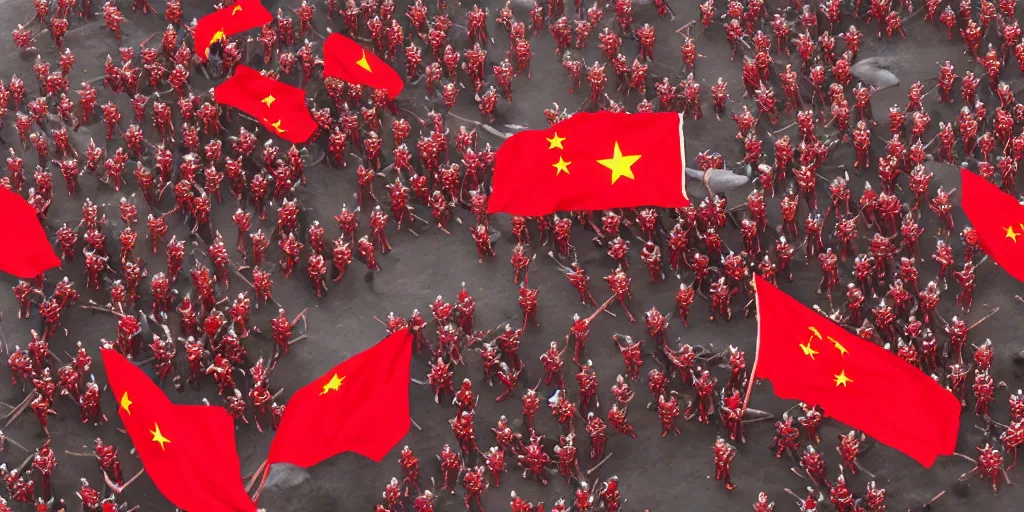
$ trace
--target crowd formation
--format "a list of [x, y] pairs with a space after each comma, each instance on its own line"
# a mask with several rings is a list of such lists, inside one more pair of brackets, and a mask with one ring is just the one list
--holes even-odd
[[[622, 510], [617, 476], [586, 482], [605, 461], [608, 435], [639, 437], [628, 415], [657, 414], [663, 438], [680, 434], [679, 421], [695, 421], [723, 432], [711, 451], [716, 477], [731, 491], [730, 467], [747, 422], [768, 417], [745, 406], [748, 355], [736, 348], [718, 353], [667, 339], [669, 322], [689, 327], [691, 306], [706, 301], [712, 323], [755, 314], [749, 278], [755, 272], [771, 282], [793, 280], [793, 258], [818, 262], [829, 318], [890, 349], [949, 388], [985, 422], [990, 443], [980, 446], [971, 471], [998, 487], [1024, 438], [1024, 393], [1010, 393], [1008, 414], [996, 409], [992, 342], [968, 341], [976, 269], [985, 261], [973, 229], [954, 223], [952, 190], [935, 189], [925, 162], [964, 163], [1014, 196], [1024, 152], [1024, 105], [1001, 77], [1024, 64], [1024, 45], [1014, 0], [905, 3], [824, 1], [771, 5], [759, 0], [700, 3], [699, 23], [660, 37], [663, 45], [679, 44], [683, 81], [649, 76], [657, 38], [651, 24], [636, 25], [631, 0], [569, 5], [553, 0], [526, 9], [467, 7], [464, 21], [447, 14], [454, 6], [410, 3], [402, 13], [393, 0], [310, 3], [279, 11], [250, 46], [243, 36], [219, 41], [209, 62], [194, 56], [180, 2], [169, 0], [163, 13], [169, 23], [158, 44], [124, 47], [106, 59], [100, 90], [88, 82], [73, 91], [67, 77], [77, 60], [62, 40], [71, 25], [92, 22], [92, 2], [33, 0], [36, 18], [12, 33], [18, 48], [30, 53], [45, 31], [59, 50], [57, 63], [38, 56], [32, 78], [0, 82], [0, 119], [13, 119], [17, 134], [0, 185], [26, 197], [44, 223], [54, 201], [81, 201], [81, 222], [52, 227], [52, 237], [64, 262], [84, 258], [85, 275], [73, 280], [52, 271], [14, 286], [21, 319], [42, 318], [42, 328], [8, 355], [13, 384], [29, 391], [10, 419], [31, 408], [44, 433], [62, 395], [78, 403], [82, 425], [106, 423], [89, 353], [111, 347], [180, 387], [212, 381], [237, 422], [275, 428], [285, 408], [271, 384], [272, 370], [286, 358], [306, 312], [289, 314], [273, 297], [274, 278], [307, 278], [320, 298], [358, 262], [373, 272], [385, 272], [392, 234], [422, 222], [446, 234], [458, 208], [476, 217], [469, 231], [481, 262], [497, 259], [486, 209], [494, 150], [487, 139], [499, 101], [513, 102], [512, 83], [531, 79], [531, 41], [551, 34], [574, 91], [590, 88], [583, 109], [623, 111], [622, 93], [642, 97], [635, 111], [676, 111], [700, 120], [706, 93], [716, 115], [733, 119], [756, 183], [742, 206], [730, 208], [723, 195], [675, 209], [645, 208], [510, 219], [516, 243], [510, 255], [523, 323], [491, 333], [474, 326], [476, 303], [464, 287], [453, 303], [440, 297], [426, 309], [385, 319], [388, 333], [407, 327], [415, 333], [415, 350], [432, 361], [426, 380], [438, 404], [451, 407], [454, 445], [439, 448], [440, 489], [426, 488], [419, 476], [421, 457], [404, 447], [398, 461], [404, 477], [390, 480], [376, 511], [433, 511], [437, 493], [463, 493], [466, 508], [482, 508], [481, 496], [498, 488], [509, 465], [544, 485], [555, 471], [576, 488], [574, 497], [549, 501], [548, 510]], [[308, 150], [286, 147], [255, 122], [225, 109], [190, 85], [193, 74], [228, 75], [237, 64], [258, 62], [271, 75], [306, 85], [318, 81], [316, 17], [360, 40], [424, 88], [448, 110], [469, 95], [485, 123], [461, 126], [442, 110], [417, 119], [381, 92], [329, 78], [313, 115], [320, 129], [309, 143], [325, 148], [329, 166], [357, 165], [358, 207], [341, 207], [330, 229], [328, 219], [299, 222]], [[878, 67], [857, 65], [863, 33], [855, 25], [877, 24], [878, 37], [907, 37], [902, 24], [923, 9], [923, 18], [962, 40], [972, 60], [965, 70], [941, 63], [935, 90], [911, 83], [906, 106], [891, 106], [886, 124], [871, 118], [872, 88], [858, 82], [859, 73], [878, 73]], [[885, 511], [886, 491], [868, 478], [864, 492], [848, 488], [846, 477], [868, 473], [857, 461], [865, 438], [852, 430], [837, 441], [845, 474], [828, 474], [821, 449], [822, 410], [802, 403], [798, 412], [777, 418], [771, 454], [789, 459], [810, 484], [799, 510]], [[539, 309], [539, 289], [529, 287], [529, 268], [550, 249], [586, 310], [539, 359], [545, 375], [536, 387], [525, 386], [519, 348]], [[49, 484], [58, 459], [47, 441], [20, 467], [0, 466], [7, 492], [0, 511], [26, 502], [40, 511], [75, 508]], [[585, 351], [594, 318], [609, 308], [645, 325], [650, 341], [616, 337], [624, 365], [621, 375], [599, 378]], [[77, 494], [84, 510], [124, 510], [117, 496], [126, 485], [117, 449], [97, 438], [94, 452], [106, 487], [83, 480]], [[695, 79], [701, 38], [725, 36], [742, 71], [744, 99], [733, 109], [726, 82]], [[522, 428], [503, 417], [477, 440], [476, 408], [485, 406], [468, 378], [457, 384], [460, 365], [482, 364], [487, 383], [499, 383], [494, 401], [522, 400]], [[60, 319], [73, 307], [86, 307], [117, 316], [116, 335], [80, 343], [70, 360], [59, 356], [68, 340]], [[675, 311], [635, 310], [629, 269], [638, 256], [651, 281], [678, 287]], [[593, 242], [619, 266], [596, 291], [570, 240], [574, 228], [593, 231]], [[268, 329], [277, 347], [271, 361], [248, 356], [245, 342], [258, 328], [249, 317], [257, 304], [280, 308]], [[116, 209], [126, 228], [114, 233], [107, 221], [108, 209], [80, 196], [81, 179], [96, 180], [124, 195]], [[858, 196], [842, 175], [828, 180], [820, 172], [838, 165], [829, 155], [837, 144], [851, 144], [857, 156], [850, 169], [870, 178]], [[235, 253], [210, 225], [213, 208], [237, 208]], [[924, 101], [934, 90], [941, 103], [963, 103], [956, 120], [933, 125]], [[70, 133], [102, 119], [106, 137], [79, 151]], [[102, 21], [117, 41], [126, 16], [115, 1], [102, 5]], [[712, 148], [694, 158], [702, 172], [726, 168], [728, 163]], [[537, 433], [533, 419], [546, 402], [561, 431]], [[922, 249], [923, 215], [937, 218], [936, 245]], [[585, 65], [574, 51], [597, 43], [605, 59]], [[936, 308], [953, 294], [961, 313], [945, 321]], [[509, 37], [508, 55], [488, 54], [489, 38]], [[512, 512], [544, 510], [511, 491]], [[144, 265], [140, 252], [165, 253], [166, 268]], [[81, 300], [83, 288], [110, 294], [106, 305]], [[191, 237], [165, 239], [173, 222], [189, 225]], [[743, 246], [735, 253], [722, 239], [728, 230], [738, 230]], [[648, 406], [634, 406], [634, 387], [647, 384]], [[556, 105], [544, 113], [552, 124], [572, 114]], [[156, 15], [146, 0], [135, 0], [130, 9], [139, 15]], [[678, 16], [664, 0], [649, 7], [663, 17]], [[775, 506], [763, 492], [753, 510], [768, 512]], [[612, 404], [597, 403], [601, 385], [611, 386]], [[923, 283], [918, 269], [937, 266], [937, 278]], [[131, 111], [123, 114], [113, 98], [130, 97]], [[54, 186], [53, 169], [59, 170], [66, 190]], [[642, 371], [652, 349], [657, 368]], [[779, 207], [781, 227], [767, 219]], [[544, 444], [545, 435], [558, 438], [552, 450]]]

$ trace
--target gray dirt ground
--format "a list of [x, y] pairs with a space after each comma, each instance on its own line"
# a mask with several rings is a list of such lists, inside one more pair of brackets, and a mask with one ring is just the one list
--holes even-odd
[[[473, 217], [460, 209], [451, 237], [418, 224], [419, 237], [406, 232], [388, 234], [395, 251], [379, 259], [383, 272], [371, 274], [358, 262], [324, 300], [316, 299], [302, 270], [286, 281], [278, 272], [273, 296], [293, 314], [308, 306], [308, 340], [296, 345], [273, 375], [273, 385], [289, 394], [336, 363], [378, 341], [385, 331], [373, 317], [427, 309], [437, 294], [452, 300], [464, 281], [478, 304], [476, 324], [481, 328], [522, 320], [508, 262], [511, 247], [507, 216], [497, 215], [492, 222], [502, 231], [497, 258], [479, 264], [467, 229]], [[630, 418], [641, 437], [636, 441], [612, 434], [607, 451], [615, 455], [594, 475], [602, 480], [618, 474], [626, 510], [748, 510], [759, 492], [766, 491], [782, 511], [798, 509], [783, 488], [802, 494], [807, 482], [790, 471], [791, 462], [770, 455], [771, 422], [750, 425], [732, 470], [738, 489], [730, 493], [714, 480], [711, 445], [721, 429], [684, 422], [681, 436], [661, 439], [656, 414], [643, 408], [649, 397], [645, 382], [638, 382]], [[888, 492], [890, 510], [905, 510], [925, 502], [943, 488], [954, 487], [934, 510], [1013, 510], [1021, 490], [1008, 486], [997, 496], [981, 481], [952, 485], [971, 464], [956, 457], [943, 458], [928, 470], [885, 446], [876, 446], [861, 460]], [[260, 504], [270, 511], [372, 510], [389, 478], [401, 475], [396, 461], [401, 444], [379, 465], [354, 454], [342, 454], [311, 469], [308, 479], [294, 486], [269, 485]], [[140, 469], [127, 436], [119, 432], [113, 397], [105, 393], [103, 407], [113, 421], [98, 429], [77, 423], [77, 407], [59, 400], [50, 428], [60, 464], [55, 476], [56, 493], [78, 511], [78, 478], [85, 477], [98, 486], [103, 479], [91, 454], [92, 440], [98, 436], [119, 446], [128, 476]], [[876, 41], [873, 28], [857, 22], [867, 35], [860, 56], [895, 55], [902, 61], [899, 90], [882, 91], [873, 100], [876, 119], [885, 120], [888, 105], [905, 102], [906, 87], [917, 79], [933, 86], [939, 60], [951, 59], [959, 71], [981, 68], [964, 57], [960, 41], [948, 42], [941, 27], [924, 23], [920, 14], [905, 25], [910, 40]], [[997, 347], [994, 376], [1013, 390], [1024, 386], [1021, 367], [1013, 362], [1019, 348], [1015, 281], [991, 263], [980, 269], [972, 322], [998, 306], [1002, 310], [969, 335], [972, 343], [991, 338]], [[551, 36], [544, 33], [532, 37], [534, 78], [514, 80], [514, 104], [499, 103], [497, 125], [546, 126], [541, 111], [555, 102], [573, 111], [586, 94], [568, 95], [568, 80], [555, 55]], [[562, 340], [574, 313], [589, 314], [592, 308], [579, 306], [576, 293], [541, 248], [531, 271], [531, 283], [541, 286], [541, 328], [528, 326], [521, 353], [531, 372], [523, 381], [532, 384], [542, 375], [537, 359], [551, 340]], [[432, 404], [430, 389], [412, 384], [412, 416], [425, 430], [412, 430], [404, 440], [422, 460], [424, 483], [440, 476], [434, 456], [445, 443], [456, 444], [447, 422], [455, 409]], [[343, 170], [319, 165], [308, 169], [309, 185], [297, 192], [307, 219], [319, 219], [332, 239], [338, 235], [331, 218], [344, 202], [354, 206], [354, 164]], [[669, 329], [670, 338], [719, 350], [735, 344], [753, 361], [756, 321], [738, 316], [730, 323], [710, 324], [706, 315], [707, 303], [699, 298], [688, 330], [675, 317]], [[677, 28], [698, 18], [697, 2], [670, 0], [676, 19], [658, 19], [653, 6], [635, 3], [636, 24], [653, 23], [659, 42], [651, 75], [680, 80]], [[132, 178], [122, 194], [86, 176], [76, 197], [69, 197], [57, 174], [56, 201], [46, 222], [51, 233], [62, 223], [77, 224], [83, 197], [106, 205], [108, 244], [122, 228], [115, 207], [121, 196], [136, 190]], [[65, 41], [78, 58], [70, 84], [101, 77], [104, 57], [118, 46], [99, 18], [86, 22], [75, 18]], [[588, 352], [600, 375], [602, 411], [612, 399], [607, 391], [623, 364], [610, 336], [615, 332], [645, 338], [643, 324], [628, 324], [620, 313], [616, 319], [603, 314], [595, 321]], [[686, 145], [691, 167], [696, 153], [711, 148], [733, 162], [742, 159], [742, 144], [734, 139], [735, 123], [715, 120], [705, 88], [703, 121], [686, 123]], [[719, 75], [729, 82], [735, 109], [743, 102], [739, 61], [731, 63], [721, 27], [714, 27], [707, 38], [694, 29], [699, 54], [696, 77], [712, 84]], [[114, 317], [76, 308], [63, 320], [69, 334], [53, 340], [53, 350], [61, 359], [81, 339], [94, 353], [100, 339], [115, 337]], [[501, 487], [484, 493], [487, 510], [505, 509], [512, 489], [531, 501], [552, 505], [558, 497], [570, 498], [573, 490], [559, 477], [548, 488], [523, 480], [512, 466]], [[652, 286], [633, 248], [634, 312], [638, 314], [654, 306], [671, 313], [678, 277]], [[484, 449], [494, 442], [489, 430], [501, 414], [520, 420], [519, 400], [492, 404], [497, 391], [478, 384], [482, 397], [477, 416], [478, 440]], [[572, 239], [601, 299], [608, 293], [600, 278], [613, 270], [610, 260], [590, 243], [590, 233], [577, 229]], [[264, 459], [272, 435], [246, 425], [236, 429], [243, 473], [251, 474]], [[0, 40], [4, 80], [17, 73], [31, 89], [36, 86], [31, 69], [36, 52], [19, 52], [7, 36]], [[165, 26], [162, 15], [140, 16], [124, 0], [118, 4], [127, 17], [123, 44], [136, 45]], [[796, 280], [782, 287], [807, 305], [828, 303], [813, 292], [821, 275], [816, 263], [806, 268], [800, 255], [795, 262]], [[0, 295], [7, 344], [25, 344], [39, 320], [17, 321], [13, 295]], [[149, 512], [173, 509], [145, 476], [126, 491], [124, 500]], [[25, 414], [4, 432], [30, 450], [44, 442], [44, 434], [31, 414]], [[985, 441], [977, 417], [964, 412], [957, 451], [970, 455]], [[30, 2], [1, 2], [0, 34], [33, 17]], [[426, 99], [421, 85], [408, 87], [398, 105], [420, 117], [440, 104]], [[820, 434], [832, 477], [839, 462], [834, 438], [850, 428], [827, 420]], [[107, 303], [106, 293], [85, 292], [81, 259], [47, 275], [51, 283], [66, 274], [80, 284], [84, 299]], [[767, 383], [756, 387], [751, 406], [779, 415], [793, 404], [775, 399]], [[490, 62], [495, 64], [508, 48], [505, 34], [493, 21], [499, 2], [489, 6]], [[235, 231], [230, 216], [237, 206], [225, 192], [225, 204], [215, 208], [214, 224], [232, 245]], [[831, 180], [853, 161], [852, 148], [839, 146], [822, 173]], [[200, 393], [175, 394], [169, 383], [165, 387], [180, 403], [198, 403], [202, 396], [221, 404], [212, 381], [206, 380]], [[933, 163], [934, 189], [958, 187], [956, 168]], [[936, 105], [934, 94], [926, 99], [934, 127], [955, 117], [953, 107]], [[39, 53], [56, 67], [56, 51], [48, 35], [35, 23]], [[464, 8], [449, 4], [459, 49], [465, 51]], [[455, 115], [482, 121], [468, 91], [463, 91]], [[271, 355], [271, 340], [257, 336], [246, 341], [252, 357]], [[479, 358], [471, 355], [468, 366], [456, 369], [456, 380], [481, 378]], [[552, 416], [542, 409], [536, 427], [551, 440], [558, 430]], [[929, 230], [922, 241], [923, 252], [930, 255], [936, 221], [929, 211], [922, 222]], [[939, 312], [945, 319], [955, 315], [955, 286], [945, 293]], [[319, 1], [315, 28], [342, 30], [341, 19], [327, 20]], [[77, 133], [79, 151], [91, 136], [102, 141], [102, 122]], [[26, 391], [3, 385], [0, 400], [11, 405], [19, 403]], [[200, 17], [212, 7], [201, 2], [185, 2], [185, 19]], [[461, 495], [440, 498], [438, 510], [461, 510]], [[1006, 390], [999, 391], [993, 417], [1006, 421]], [[9, 445], [2, 460], [18, 465], [27, 454]], [[859, 496], [868, 480], [862, 474], [848, 479], [852, 490]], [[254, 323], [268, 330], [271, 308], [258, 310]], [[425, 379], [427, 364], [422, 356], [413, 363], [414, 378]], [[193, 72], [193, 89], [203, 92], [214, 83]], [[589, 62], [598, 57], [595, 28], [584, 57]], [[4, 139], [16, 142], [12, 114], [5, 119]], [[15, 147], [31, 170], [36, 163], [35, 152]], [[923, 283], [938, 270], [930, 259], [921, 266]], [[730, 205], [740, 204], [751, 188], [748, 184], [730, 197]], [[149, 260], [150, 274], [164, 269], [163, 254]], [[247, 286], [233, 277], [228, 292], [234, 295]], [[175, 219], [171, 233], [183, 237], [188, 229]], [[859, 196], [863, 180], [853, 172], [852, 190]], [[637, 49], [628, 39], [623, 50], [631, 60]], [[517, 18], [527, 19], [527, 6], [514, 5]], [[123, 94], [118, 100], [127, 119], [131, 112]], [[731, 247], [741, 245], [734, 230], [726, 238]], [[272, 12], [294, 3], [266, 2]], [[779, 223], [777, 201], [770, 208], [773, 223]], [[1013, 64], [1003, 71], [1011, 78], [1020, 77]], [[481, 131], [482, 140], [497, 145], [501, 141]], [[608, 7], [603, 25], [614, 24], [614, 15]], [[657, 363], [647, 356], [643, 374]], [[404, 22], [405, 1], [395, 11]], [[631, 106], [640, 99], [635, 92], [627, 100]], [[875, 131], [885, 137], [884, 122]], [[142, 218], [149, 212], [139, 200]], [[17, 282], [5, 275], [4, 286]], [[267, 231], [273, 217], [260, 225]], [[100, 104], [110, 94], [101, 90]], [[275, 246], [268, 259], [279, 257]], [[853, 19], [847, 11], [843, 27]], [[958, 226], [966, 220], [958, 210]], [[94, 373], [104, 380], [98, 363]]]

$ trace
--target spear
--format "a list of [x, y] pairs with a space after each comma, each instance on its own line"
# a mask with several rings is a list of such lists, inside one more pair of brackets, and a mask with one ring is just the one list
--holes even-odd
[[[964, 473], [959, 477], [958, 482], [962, 482], [968, 479], [969, 477], [978, 472], [979, 468], [978, 464], [976, 460], [960, 453], [954, 452], [953, 455], [964, 459], [976, 465], [969, 471]], [[920, 507], [926, 510], [930, 510], [931, 506], [949, 490], [945, 489], [941, 491], [925, 504]], [[1012, 485], [1005, 470], [1001, 469], [1002, 475], [1008, 484]]]
[[473, 124], [493, 135], [499, 137], [503, 139], [508, 139], [513, 134], [501, 132], [494, 128], [489, 125], [481, 123], [480, 122], [463, 118], [449, 112], [447, 115], [459, 120]]
[[[677, 33], [681, 35], [688, 35], [689, 33], [688, 29], [696, 23], [696, 20], [694, 20], [677, 29], [676, 32]], [[685, 32], [686, 34], [683, 33]]]
[[104, 479], [107, 485], [117, 494], [122, 493], [126, 488], [140, 477], [145, 471], [144, 467], [138, 471], [133, 477], [123, 484], [124, 485], [119, 486], [109, 478], [105, 471], [104, 473]]
[[973, 329], [986, 320], [995, 314], [1000, 310], [1000, 307], [997, 307], [987, 315], [977, 321], [968, 327], [968, 331]]
[[588, 325], [592, 321], [602, 312], [609, 306], [616, 296], [613, 294], [593, 313], [583, 321]]
[[24, 411], [30, 404], [37, 394], [34, 388], [17, 407], [7, 416], [8, 420], [7, 425], [6, 423], [5, 428], [11, 425]]
[[1, 432], [0, 433], [0, 438], [4, 439], [5, 441], [9, 442], [14, 445], [26, 452], [30, 452], [31, 451], [21, 444], [7, 436]]
[[2, 328], [2, 323], [3, 317], [0, 313], [0, 343], [2, 343], [4, 352], [6, 354], [10, 354], [9, 346], [8, 346], [5, 335]]
[[600, 461], [586, 472], [586, 476], [589, 476], [595, 471], [602, 465], [612, 457], [613, 452], [608, 452], [610, 453]]
[[784, 492], [785, 492], [790, 495], [797, 499], [799, 503], [803, 503], [803, 499], [801, 498], [791, 490], [788, 488], [784, 488]]

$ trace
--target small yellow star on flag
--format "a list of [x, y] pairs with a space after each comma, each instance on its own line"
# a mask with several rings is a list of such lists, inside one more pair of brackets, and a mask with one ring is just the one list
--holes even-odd
[[841, 355], [845, 356], [849, 354], [848, 350], [836, 340], [834, 338], [830, 337], [829, 336], [829, 340], [833, 343], [835, 349], [836, 348], [841, 354]]
[[563, 137], [559, 137], [557, 133], [554, 133], [552, 138], [545, 138], [546, 141], [549, 142], [549, 149], [564, 149], [562, 142], [566, 139]]
[[169, 444], [172, 442], [161, 433], [160, 428], [158, 424], [154, 423], [155, 430], [149, 431], [153, 436], [152, 441], [160, 444], [161, 449], [165, 451], [165, 444]]
[[559, 161], [552, 165], [557, 169], [556, 177], [562, 173], [570, 174], [568, 167], [572, 162], [565, 161], [562, 157], [559, 157]]
[[1015, 244], [1017, 240], [1017, 237], [1021, 235], [1021, 234], [1014, 231], [1012, 226], [1005, 228], [1006, 232], [1005, 236], [1008, 238], [1012, 239], [1012, 240]]

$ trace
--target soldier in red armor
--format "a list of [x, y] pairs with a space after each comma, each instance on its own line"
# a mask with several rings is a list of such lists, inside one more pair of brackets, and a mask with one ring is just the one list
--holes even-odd
[[716, 480], [723, 481], [725, 488], [730, 491], [736, 488], [735, 484], [732, 482], [730, 472], [732, 462], [736, 454], [736, 448], [728, 443], [720, 437], [716, 440], [714, 448], [715, 476]]

